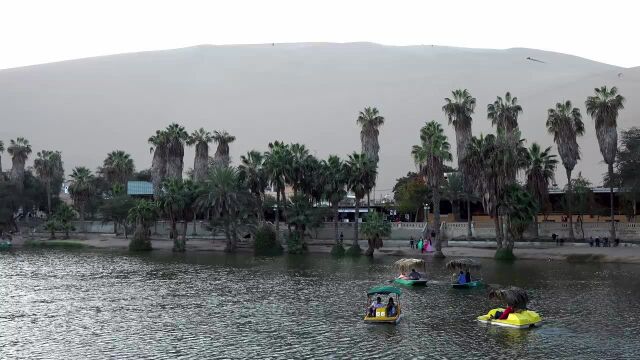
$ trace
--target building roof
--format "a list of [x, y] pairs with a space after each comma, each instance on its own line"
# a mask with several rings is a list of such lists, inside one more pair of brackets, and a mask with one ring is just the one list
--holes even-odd
[[149, 196], [153, 195], [153, 185], [151, 182], [143, 181], [128, 181], [127, 186], [127, 195], [142, 196]]
[[[593, 193], [609, 193], [610, 191], [611, 190], [607, 187], [601, 187], [597, 186], [599, 187], [592, 187], [590, 188]], [[549, 194], [562, 194], [566, 193], [564, 188], [554, 187], [550, 187], [548, 190]], [[614, 193], [625, 193], [624, 189], [619, 189], [616, 187], [613, 188]]]

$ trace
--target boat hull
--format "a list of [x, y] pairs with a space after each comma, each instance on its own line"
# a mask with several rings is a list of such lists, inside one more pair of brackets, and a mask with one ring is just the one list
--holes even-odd
[[452, 288], [457, 289], [466, 289], [483, 287], [484, 285], [482, 281], [480, 280], [476, 280], [478, 281], [474, 281], [467, 283], [463, 284], [455, 283], [452, 284]]
[[493, 319], [496, 312], [505, 310], [501, 308], [491, 309], [486, 315], [478, 316], [477, 321], [491, 325], [506, 327], [523, 329], [537, 326], [541, 323], [542, 319], [539, 314], [533, 311], [527, 310], [509, 314], [508, 318], [504, 320], [499, 320]]
[[411, 280], [397, 278], [395, 279], [394, 280], [394, 284], [395, 283], [406, 286], [412, 286], [416, 287], [421, 286], [426, 286], [427, 284], [427, 280], [425, 279]]
[[375, 317], [365, 316], [363, 320], [367, 323], [372, 324], [394, 324], [394, 325], [399, 323], [402, 317], [402, 313], [401, 313], [397, 315], [399, 316], [393, 317]]

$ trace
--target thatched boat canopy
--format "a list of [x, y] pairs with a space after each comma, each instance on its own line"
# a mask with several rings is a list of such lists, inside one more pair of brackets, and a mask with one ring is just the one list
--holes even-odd
[[425, 264], [424, 260], [420, 259], [402, 259], [397, 261], [393, 264], [402, 272], [406, 272], [417, 268], [425, 268]]
[[505, 302], [507, 305], [512, 306], [518, 309], [526, 309], [527, 303], [529, 302], [529, 298], [527, 292], [521, 288], [515, 287], [511, 287], [504, 289], [496, 289], [492, 290], [489, 294], [489, 298], [494, 299]]
[[461, 259], [456, 259], [449, 261], [445, 266], [449, 269], [457, 270], [476, 269], [480, 268], [481, 266], [479, 263], [472, 259], [468, 258], [459, 258]]

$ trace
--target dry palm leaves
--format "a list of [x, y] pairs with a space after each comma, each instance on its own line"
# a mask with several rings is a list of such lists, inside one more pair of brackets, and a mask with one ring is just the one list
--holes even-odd
[[489, 298], [494, 299], [505, 302], [508, 305], [514, 307], [518, 309], [526, 309], [527, 304], [530, 300], [526, 291], [520, 288], [516, 287], [511, 287], [504, 289], [496, 289], [492, 290], [489, 294]]
[[458, 269], [462, 270], [471, 269], [477, 269], [481, 267], [479, 263], [472, 259], [468, 258], [462, 258], [458, 259], [455, 259], [450, 261], [446, 264], [446, 268], [451, 269]]
[[401, 272], [406, 272], [416, 268], [424, 268], [425, 264], [424, 260], [420, 259], [402, 259], [395, 262], [394, 265], [399, 268]]

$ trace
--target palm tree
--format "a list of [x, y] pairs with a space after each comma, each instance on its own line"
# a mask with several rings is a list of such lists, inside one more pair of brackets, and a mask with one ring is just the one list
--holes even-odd
[[157, 218], [158, 207], [156, 201], [138, 200], [134, 206], [129, 210], [128, 217], [129, 222], [135, 224], [136, 226], [133, 237], [129, 245], [129, 250], [134, 251], [144, 251], [152, 249], [150, 237], [150, 228]]
[[308, 149], [302, 144], [295, 143], [288, 146], [290, 153], [290, 164], [286, 176], [286, 182], [290, 184], [293, 189], [293, 194], [297, 195], [298, 191], [304, 186], [305, 178], [306, 173], [305, 167], [309, 165], [309, 160], [311, 156]]
[[276, 195], [276, 206], [275, 213], [276, 233], [279, 238], [279, 214], [281, 206], [281, 201], [286, 202], [285, 193], [286, 178], [289, 170], [291, 154], [288, 146], [280, 141], [269, 143], [269, 151], [264, 154], [264, 166], [265, 172], [269, 181], [274, 188]]
[[167, 144], [168, 140], [166, 132], [159, 130], [157, 130], [155, 134], [148, 139], [148, 141], [152, 146], [150, 150], [153, 152], [153, 156], [151, 172], [153, 187], [154, 197], [157, 201], [161, 194], [161, 185], [166, 176], [167, 158]]
[[1, 157], [5, 150], [4, 143], [1, 139], [0, 142], [0, 182], [2, 179], [2, 175], [3, 177], [2, 170], [2, 159]]
[[44, 150], [37, 153], [37, 159], [34, 160], [34, 167], [38, 176], [45, 185], [47, 197], [47, 205], [48, 215], [52, 216], [51, 201], [51, 184], [54, 179], [61, 179], [64, 175], [63, 165], [60, 151], [55, 151]]
[[382, 238], [391, 235], [391, 224], [383, 218], [382, 214], [375, 212], [367, 214], [366, 220], [362, 226], [362, 233], [367, 237], [368, 243], [368, 247], [365, 255], [369, 256], [373, 256], [375, 249], [380, 249], [383, 245]]
[[331, 205], [333, 210], [334, 231], [336, 246], [341, 245], [339, 242], [339, 230], [338, 226], [339, 210], [339, 204], [346, 196], [346, 188], [348, 181], [345, 164], [337, 155], [330, 155], [328, 159], [324, 164], [324, 175], [325, 179], [324, 183], [325, 187], [325, 196]]
[[467, 216], [467, 233], [468, 239], [472, 237], [471, 217], [470, 198], [471, 188], [469, 180], [470, 175], [468, 169], [465, 168], [464, 163], [467, 148], [472, 136], [472, 115], [475, 109], [476, 99], [470, 95], [467, 89], [457, 89], [452, 92], [452, 99], [445, 97], [445, 104], [442, 109], [448, 117], [449, 124], [454, 126], [456, 134], [456, 144], [458, 168], [462, 175], [463, 188], [466, 194]]
[[415, 162], [424, 178], [426, 183], [431, 187], [433, 193], [432, 198], [434, 209], [434, 230], [436, 234], [435, 245], [435, 256], [443, 257], [441, 246], [440, 225], [440, 187], [444, 177], [444, 162], [451, 161], [450, 145], [442, 127], [437, 121], [431, 121], [421, 128], [420, 133], [421, 144], [412, 146], [412, 155]]
[[508, 134], [515, 130], [518, 126], [518, 116], [523, 111], [521, 106], [518, 103], [517, 97], [512, 97], [511, 92], [506, 92], [504, 100], [502, 97], [498, 96], [496, 100], [493, 104], [488, 104], [487, 108], [488, 114], [488, 118], [492, 121], [492, 125], [498, 127], [496, 128], [501, 129]]
[[10, 144], [6, 151], [12, 156], [12, 167], [10, 175], [11, 180], [15, 185], [19, 193], [22, 192], [24, 185], [24, 177], [25, 163], [32, 151], [31, 146], [28, 140], [22, 137], [19, 137], [15, 140], [11, 139]]
[[166, 149], [166, 159], [167, 163], [166, 170], [166, 178], [182, 179], [184, 164], [184, 146], [189, 136], [184, 127], [176, 123], [172, 123], [166, 128], [165, 133], [167, 138]]
[[263, 203], [262, 198], [264, 195], [264, 191], [268, 184], [268, 180], [264, 165], [264, 155], [257, 151], [252, 150], [241, 156], [241, 163], [238, 168], [239, 176], [240, 178], [249, 189], [255, 198], [258, 210], [257, 213], [259, 221], [262, 221], [263, 217], [262, 205]]
[[362, 152], [372, 161], [377, 165], [379, 159], [378, 155], [380, 147], [378, 141], [379, 129], [384, 123], [384, 117], [380, 115], [378, 109], [374, 107], [365, 107], [365, 109], [358, 114], [357, 122], [361, 127], [360, 137], [361, 139]]
[[[202, 191], [197, 184], [190, 180], [184, 180], [176, 178], [168, 178], [163, 184], [163, 189], [160, 201], [160, 206], [169, 217], [171, 225], [171, 236], [174, 241], [173, 251], [184, 252], [186, 241], [188, 221], [194, 217], [198, 207], [197, 203]], [[180, 233], [177, 228], [177, 223], [182, 221], [182, 232]]]
[[133, 174], [135, 170], [134, 162], [131, 155], [122, 150], [115, 150], [107, 154], [107, 156], [103, 162], [103, 166], [99, 170], [100, 172], [111, 186], [118, 184], [122, 185], [126, 190], [127, 183]]
[[69, 186], [69, 192], [76, 208], [80, 214], [80, 219], [82, 222], [84, 232], [84, 225], [86, 205], [95, 192], [95, 177], [87, 167], [75, 167], [70, 175], [71, 183]]
[[208, 173], [209, 145], [213, 140], [212, 134], [202, 128], [200, 128], [192, 133], [186, 143], [191, 146], [195, 145], [195, 154], [193, 172], [193, 177], [196, 182], [201, 182], [205, 181]]
[[[537, 202], [540, 209], [548, 200], [548, 189], [550, 181], [554, 178], [555, 169], [558, 162], [555, 155], [551, 154], [551, 147], [548, 147], [543, 151], [538, 143], [533, 143], [528, 150], [527, 155], [526, 182], [526, 188]], [[537, 214], [536, 214], [534, 223], [536, 231], [536, 238], [539, 236]]]
[[213, 162], [215, 166], [229, 166], [230, 162], [229, 150], [229, 144], [236, 140], [235, 136], [230, 135], [228, 132], [223, 130], [224, 131], [214, 131], [213, 135], [213, 139], [217, 144], [217, 148], [214, 157]]
[[358, 242], [359, 238], [359, 218], [360, 202], [368, 192], [370, 189], [371, 179], [375, 179], [377, 172], [377, 167], [374, 161], [368, 158], [366, 154], [353, 152], [355, 153], [350, 155], [346, 163], [347, 181], [347, 188], [354, 193], [355, 199], [355, 213], [354, 236], [352, 248], [353, 248], [352, 253], [355, 252], [360, 253]]
[[[577, 136], [583, 136], [585, 131], [580, 111], [577, 107], [572, 107], [570, 100], [563, 103], [557, 103], [555, 109], [549, 108], [546, 124], [548, 132], [553, 135], [561, 160], [566, 171], [567, 183], [568, 204], [573, 204], [572, 200], [573, 194], [571, 174], [580, 157], [580, 152], [577, 140]], [[571, 206], [567, 206], [570, 228], [570, 241], [575, 240], [573, 225], [573, 218]]]
[[[608, 173], [609, 179], [613, 179], [614, 174], [613, 167], [615, 160], [618, 146], [617, 121], [619, 111], [624, 109], [624, 104], [625, 98], [619, 94], [615, 86], [608, 90], [605, 85], [600, 88], [595, 88], [595, 96], [589, 96], [585, 102], [588, 114], [595, 120], [596, 133], [601, 153], [608, 166]], [[610, 237], [612, 241], [616, 238], [614, 210], [614, 204], [613, 181], [610, 181], [610, 208], [611, 222]]]

